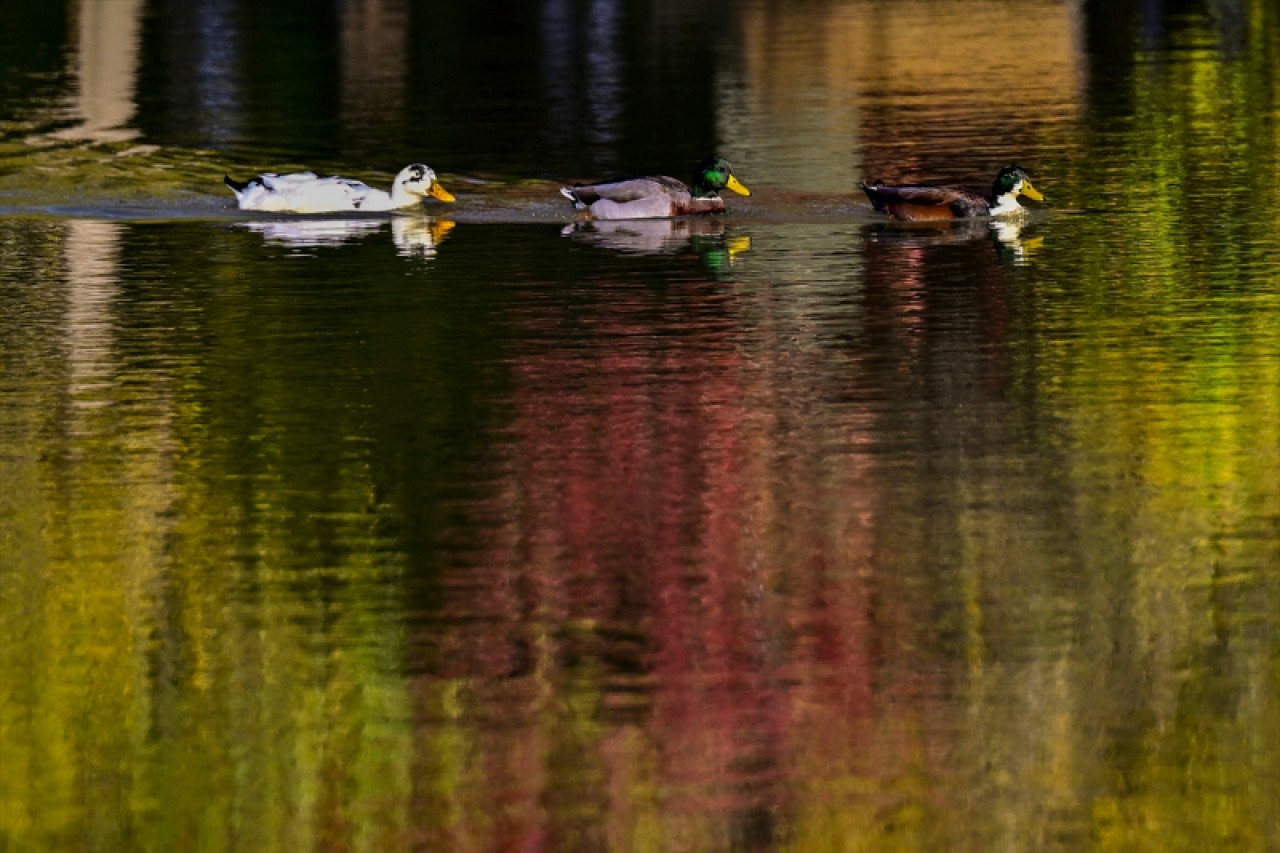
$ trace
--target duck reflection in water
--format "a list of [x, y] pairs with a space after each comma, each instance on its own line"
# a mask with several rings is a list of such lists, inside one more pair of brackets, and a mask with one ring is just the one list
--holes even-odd
[[[387, 228], [389, 220], [382, 218], [327, 219], [288, 219], [248, 222], [243, 227], [262, 235], [266, 244], [301, 249], [332, 247], [355, 241]], [[405, 257], [433, 258], [439, 245], [455, 227], [454, 221], [417, 216], [392, 216], [389, 223], [392, 239], [398, 254]]]
[[739, 256], [751, 249], [751, 238], [745, 235], [729, 236], [722, 220], [700, 218], [594, 221], [573, 223], [562, 228], [562, 235], [602, 248], [633, 255], [676, 255], [689, 250], [699, 256], [709, 268], [724, 269], [733, 265]]
[[1035, 224], [1033, 218], [1025, 214], [1020, 216], [988, 219], [964, 219], [960, 220], [877, 223], [869, 229], [868, 242], [906, 247], [962, 244], [989, 241], [994, 248], [998, 259], [1003, 265], [1022, 266], [1030, 264], [1043, 242], [1043, 237], [1025, 235], [1026, 230]]
[[1013, 385], [1015, 373], [1007, 343], [1017, 308], [1019, 267], [1030, 264], [1041, 239], [1024, 237], [1024, 223], [976, 219], [951, 223], [887, 222], [868, 226], [864, 245], [862, 297], [867, 316], [865, 327], [877, 350], [903, 347], [897, 358], [919, 358], [922, 347], [936, 352], [969, 351], [975, 360], [960, 359], [972, 372], [961, 380], [995, 397], [1003, 397]]

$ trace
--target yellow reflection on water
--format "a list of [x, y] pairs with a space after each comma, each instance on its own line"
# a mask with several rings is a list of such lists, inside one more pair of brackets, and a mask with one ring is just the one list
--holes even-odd
[[136, 132], [126, 127], [136, 112], [136, 90], [139, 61], [141, 16], [144, 4], [141, 0], [80, 0], [76, 9], [78, 40], [73, 69], [78, 80], [73, 112], [81, 119], [81, 124], [61, 132], [60, 136], [106, 142], [127, 140], [137, 136]]
[[855, 192], [860, 179], [955, 178], [974, 169], [994, 171], [1008, 161], [1026, 160], [1041, 143], [1061, 147], [1079, 113], [1085, 71], [1078, 2], [1036, 2], [1028, 4], [923, 2], [804, 5], [755, 2], [742, 6], [744, 67], [741, 72], [727, 67], [719, 72], [717, 120], [725, 155], [747, 176], [764, 170], [771, 185], [797, 190]]
[[120, 224], [90, 220], [74, 220], [66, 223], [65, 261], [67, 272], [67, 289], [66, 337], [71, 397], [77, 405], [107, 405], [110, 398], [96, 393], [109, 385], [114, 368], [112, 304], [118, 290], [119, 273], [117, 269], [118, 241], [124, 227]]
[[[411, 29], [406, 0], [344, 0], [341, 4], [341, 110], [345, 125], [357, 129], [358, 134], [374, 131], [383, 125], [397, 126], [403, 119], [401, 111], [410, 106], [406, 101]], [[415, 109], [427, 109], [426, 104], [420, 104]]]

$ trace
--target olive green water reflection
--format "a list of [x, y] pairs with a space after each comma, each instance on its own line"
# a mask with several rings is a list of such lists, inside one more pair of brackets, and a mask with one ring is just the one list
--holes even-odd
[[1090, 288], [1079, 247], [1122, 223], [1109, 216], [1052, 219], [1030, 266], [1014, 266], [991, 239], [825, 226], [728, 226], [659, 256], [618, 252], [544, 226], [459, 226], [430, 258], [397, 254], [389, 228], [335, 248], [282, 246], [242, 226], [8, 219], [4, 223], [4, 582], [0, 589], [4, 832], [13, 846], [112, 849], [493, 849], [520, 842], [556, 849], [1132, 846], [1156, 835], [1175, 846], [1211, 839], [1262, 846], [1277, 814], [1275, 659], [1280, 297], [1267, 288], [1274, 271], [1247, 253], [1235, 286], [1188, 289], [1172, 274], [1127, 291]]
[[[824, 850], [1269, 849], [1280, 813], [1280, 244], [1275, 81], [1280, 20], [1268, 4], [848, 3], [701, 5], [513, 4], [506, 15], [408, 3], [84, 2], [0, 7], [0, 239], [0, 847], [18, 850]], [[457, 182], [459, 205], [394, 219], [247, 219], [228, 213], [221, 171], [304, 164], [375, 177], [421, 156]], [[716, 147], [756, 191], [722, 219], [695, 223], [574, 224], [547, 181], [619, 169], [673, 169]], [[1027, 164], [1053, 204], [1019, 229], [893, 227], [874, 220], [851, 186], [860, 177], [981, 181], [1009, 158]], [[979, 43], [1022, 46], [974, 65]]]

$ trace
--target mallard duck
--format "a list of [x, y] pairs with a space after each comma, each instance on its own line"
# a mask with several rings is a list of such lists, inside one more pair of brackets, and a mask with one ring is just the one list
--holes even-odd
[[433, 170], [422, 164], [412, 164], [401, 170], [394, 179], [390, 193], [375, 189], [357, 180], [339, 177], [319, 178], [313, 171], [285, 174], [264, 173], [242, 183], [224, 175], [224, 182], [234, 192], [240, 209], [264, 211], [306, 213], [395, 210], [419, 204], [427, 195], [445, 202], [453, 202], [456, 198], [440, 185]]
[[716, 157], [698, 163], [690, 186], [668, 176], [650, 176], [610, 182], [561, 188], [560, 192], [580, 210], [588, 210], [594, 219], [607, 220], [662, 218], [694, 214], [709, 214], [725, 212], [725, 204], [718, 192], [726, 188], [747, 197], [751, 193], [733, 174], [730, 164], [722, 158]]
[[996, 178], [989, 198], [968, 190], [920, 185], [886, 185], [881, 181], [860, 184], [875, 209], [899, 220], [934, 220], [1006, 215], [1022, 209], [1017, 199], [1020, 194], [1041, 202], [1044, 196], [1032, 186], [1029, 176], [1021, 167], [1011, 164], [1001, 169]]

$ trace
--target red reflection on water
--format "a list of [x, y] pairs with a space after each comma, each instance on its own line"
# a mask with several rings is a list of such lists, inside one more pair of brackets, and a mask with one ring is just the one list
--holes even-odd
[[[505, 475], [492, 500], [472, 509], [493, 525], [481, 558], [448, 574], [442, 626], [423, 643], [438, 653], [421, 679], [424, 733], [446, 724], [464, 731], [470, 763], [463, 783], [422, 803], [456, 819], [423, 834], [433, 844], [480, 849], [626, 848], [644, 820], [658, 824], [674, 849], [751, 846], [783, 833], [797, 810], [850, 796], [850, 779], [891, 779], [919, 765], [924, 725], [897, 722], [918, 717], [935, 672], [902, 660], [918, 622], [910, 597], [877, 598], [895, 579], [877, 576], [876, 517], [880, 475], [872, 454], [825, 451], [835, 427], [842, 447], [857, 447], [876, 414], [852, 408], [842, 422], [814, 424], [793, 413], [816, 407], [788, 378], [815, 356], [756, 342], [737, 320], [735, 302], [711, 287], [656, 294], [599, 281], [590, 306], [540, 308], [528, 317], [528, 341], [552, 341], [513, 357], [516, 407]], [[437, 698], [450, 682], [465, 697], [452, 718], [442, 723]], [[479, 801], [486, 804], [483, 828], [463, 819]]]

